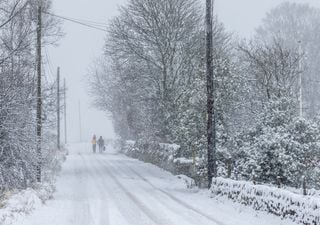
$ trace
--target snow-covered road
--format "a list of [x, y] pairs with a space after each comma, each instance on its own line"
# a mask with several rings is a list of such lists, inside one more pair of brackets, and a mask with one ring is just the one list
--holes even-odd
[[84, 144], [74, 144], [69, 147], [70, 154], [63, 168], [57, 183], [57, 191], [52, 200], [42, 207], [37, 209], [30, 215], [18, 220], [16, 224], [23, 225], [148, 225], [234, 225], [269, 225], [292, 224], [287, 221], [283, 221], [273, 216], [262, 213], [257, 213], [252, 210], [233, 204], [226, 200], [222, 201], [208, 198], [208, 191], [193, 192], [186, 189], [184, 183], [175, 176], [152, 165], [132, 159], [108, 149], [106, 154], [92, 154], [90, 145]]

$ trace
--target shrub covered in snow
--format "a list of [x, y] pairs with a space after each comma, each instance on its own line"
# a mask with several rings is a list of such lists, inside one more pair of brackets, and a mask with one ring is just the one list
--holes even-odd
[[36, 208], [40, 206], [47, 200], [51, 198], [53, 193], [55, 189], [53, 185], [49, 184], [42, 184], [33, 188], [29, 188], [23, 191], [18, 192], [10, 195], [11, 196], [6, 196], [6, 200], [1, 203], [3, 207], [0, 207], [0, 225], [9, 225], [13, 223], [19, 216], [23, 217], [31, 212]]
[[305, 196], [291, 192], [287, 190], [279, 189], [275, 187], [270, 187], [263, 185], [255, 185], [249, 182], [241, 181], [236, 181], [228, 179], [216, 178], [213, 181], [210, 191], [215, 196], [223, 196], [245, 205], [251, 206], [256, 210], [265, 211], [282, 217], [291, 219], [298, 223], [308, 225], [315, 225], [320, 224], [320, 197]]
[[294, 105], [291, 99], [282, 98], [282, 99], [267, 104], [267, 109], [262, 115], [256, 127], [239, 138], [237, 155], [235, 156], [236, 168], [243, 178], [249, 180], [254, 174], [257, 180], [264, 183], [276, 183], [279, 178], [282, 184], [295, 187], [300, 187], [302, 182], [302, 177], [306, 177], [307, 183], [310, 187], [320, 187], [319, 178], [320, 173], [319, 169], [320, 159], [320, 126], [314, 121], [294, 117]]
[[183, 180], [187, 188], [190, 189], [195, 188], [196, 186], [195, 180], [185, 175], [182, 174], [180, 175], [175, 176], [179, 179]]
[[[53, 194], [55, 191], [55, 185], [54, 185], [56, 177], [61, 168], [61, 163], [65, 160], [67, 152], [65, 148], [61, 148], [61, 150], [56, 149], [53, 142], [46, 141], [47, 146], [43, 150], [43, 158], [42, 183], [34, 183], [30, 184], [30, 187], [24, 190], [16, 189], [9, 189], [5, 192], [0, 193], [0, 225], [10, 225], [17, 217], [22, 216], [22, 217], [34, 210], [35, 208], [44, 203], [48, 200], [52, 198]], [[49, 137], [48, 140], [52, 140]]]
[[192, 176], [192, 165], [193, 161], [189, 159], [185, 158], [177, 157], [180, 146], [175, 144], [159, 143], [155, 142], [141, 141], [126, 141], [123, 148], [124, 153], [131, 157], [136, 158], [142, 161], [148, 162], [156, 165], [175, 174], [183, 174], [188, 176]]

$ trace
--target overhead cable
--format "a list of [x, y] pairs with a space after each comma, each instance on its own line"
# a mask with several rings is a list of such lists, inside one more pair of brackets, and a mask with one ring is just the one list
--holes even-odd
[[[103, 25], [103, 23], [83, 20], [82, 21], [79, 19], [70, 18], [62, 16], [48, 12], [44, 11], [43, 13], [59, 18], [64, 20], [79, 24], [80, 25], [88, 27], [94, 29], [102, 31], [107, 32], [106, 25]], [[95, 25], [89, 24], [90, 23], [95, 23]], [[102, 25], [99, 25], [100, 24]]]

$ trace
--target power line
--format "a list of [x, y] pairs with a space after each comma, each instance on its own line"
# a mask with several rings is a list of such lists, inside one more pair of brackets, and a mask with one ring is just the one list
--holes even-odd
[[[78, 24], [84, 26], [98, 30], [102, 31], [107, 32], [107, 30], [101, 27], [106, 27], [104, 24], [103, 26], [102, 23], [90, 21], [83, 22], [81, 22], [86, 20], [82, 20], [82, 21], [78, 19], [70, 18], [69, 18], [62, 16], [47, 12], [44, 11], [43, 13], [59, 18], [64, 20]], [[90, 23], [95, 23], [96, 25], [88, 24]], [[97, 25], [99, 24], [101, 24], [101, 25]]]
[[[107, 32], [107, 30], [101, 27], [98, 27], [98, 25], [92, 25], [81, 21], [77, 19], [69, 18], [62, 16], [47, 12], [43, 12], [46, 14], [62, 19], [68, 21], [84, 26], [98, 30], [102, 31]], [[97, 22], [92, 22], [95, 23]]]
[[87, 23], [87, 24], [99, 27], [106, 28], [107, 25], [105, 24], [107, 23], [94, 21], [83, 19], [77, 19], [69, 17], [65, 17], [64, 15], [65, 18], [70, 19], [77, 21], [79, 21], [83, 23]]
[[[83, 22], [81, 23], [86, 23], [90, 25], [96, 26], [104, 28], [107, 26], [105, 22], [99, 22], [85, 19], [71, 18], [72, 17], [60, 16], [62, 17], [73, 20]], [[58, 14], [53, 14], [56, 15]]]
[[[45, 49], [45, 53], [46, 61], [45, 66], [48, 68], [46, 68], [49, 73], [50, 77], [50, 82], [54, 80], [55, 78], [53, 71], [53, 67], [51, 58], [47, 49], [46, 47]], [[48, 78], [47, 77], [46, 75], [45, 77], [47, 82], [49, 82]]]

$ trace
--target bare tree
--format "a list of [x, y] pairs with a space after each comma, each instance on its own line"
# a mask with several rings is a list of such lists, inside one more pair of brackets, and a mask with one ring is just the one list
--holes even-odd
[[147, 87], [144, 91], [149, 92], [151, 108], [158, 114], [152, 119], [159, 129], [160, 134], [158, 136], [164, 141], [168, 141], [169, 127], [173, 114], [171, 113], [173, 105], [178, 104], [182, 93], [187, 90], [192, 83], [194, 71], [196, 62], [195, 59], [198, 53], [201, 30], [199, 25], [201, 21], [200, 7], [195, 0], [161, 1], [152, 2], [145, 0], [131, 0], [127, 7], [122, 7], [120, 15], [112, 21], [109, 29], [108, 40], [106, 46], [106, 53], [111, 56], [114, 61], [117, 61], [118, 69], [124, 71], [128, 69], [136, 71], [127, 74], [121, 73], [127, 79], [139, 81]]
[[301, 48], [304, 57], [302, 59], [302, 65], [305, 67], [302, 76], [303, 107], [304, 115], [308, 118], [313, 118], [317, 115], [320, 108], [320, 84], [318, 76], [320, 69], [319, 64], [320, 54], [319, 36], [320, 38], [320, 10], [312, 7], [307, 4], [304, 4], [285, 2], [276, 7], [269, 12], [263, 20], [262, 25], [257, 30], [255, 38], [265, 42], [272, 43], [274, 39], [281, 40], [283, 45], [289, 48], [294, 49]]
[[247, 45], [245, 44], [238, 47], [243, 54], [243, 62], [245, 64], [248, 81], [252, 84], [253, 92], [260, 95], [262, 102], [270, 101], [277, 98], [286, 97], [292, 97], [297, 99], [298, 97], [299, 82], [298, 81], [299, 75], [302, 71], [299, 67], [299, 63], [302, 57], [298, 50], [299, 49], [294, 49], [284, 46], [283, 42], [275, 39], [272, 43], [251, 42], [251, 43]]

